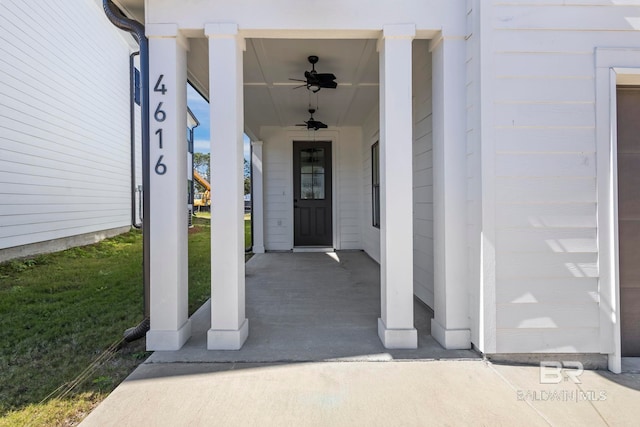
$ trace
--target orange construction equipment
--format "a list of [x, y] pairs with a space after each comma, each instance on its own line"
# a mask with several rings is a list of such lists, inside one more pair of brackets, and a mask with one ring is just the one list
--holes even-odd
[[205, 207], [211, 207], [210, 192], [211, 188], [209, 183], [194, 169], [193, 174], [194, 179], [199, 183], [205, 188], [205, 193], [198, 193], [194, 194], [193, 206], [198, 208]]

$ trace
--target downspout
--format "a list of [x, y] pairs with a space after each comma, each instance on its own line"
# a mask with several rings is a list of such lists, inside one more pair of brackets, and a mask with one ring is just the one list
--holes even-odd
[[141, 84], [141, 129], [142, 149], [143, 219], [143, 265], [144, 299], [144, 319], [140, 324], [125, 331], [124, 336], [125, 341], [130, 342], [143, 337], [150, 328], [150, 206], [149, 193], [150, 185], [150, 168], [149, 164], [150, 152], [149, 127], [149, 56], [148, 41], [145, 35], [145, 30], [143, 25], [136, 21], [122, 16], [110, 0], [103, 0], [103, 6], [106, 16], [113, 25], [122, 30], [129, 32], [136, 38], [139, 45]]
[[134, 58], [141, 53], [139, 51], [131, 53], [129, 60], [130, 76], [130, 127], [131, 173], [131, 223], [134, 228], [138, 229], [142, 229], [142, 224], [137, 221], [136, 214], [136, 165], [135, 122], [135, 69]]

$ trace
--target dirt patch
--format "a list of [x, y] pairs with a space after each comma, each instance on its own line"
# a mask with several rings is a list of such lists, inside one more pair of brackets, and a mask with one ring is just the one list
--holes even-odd
[[203, 227], [199, 226], [194, 226], [188, 229], [188, 235], [195, 234], [199, 233], [203, 231]]

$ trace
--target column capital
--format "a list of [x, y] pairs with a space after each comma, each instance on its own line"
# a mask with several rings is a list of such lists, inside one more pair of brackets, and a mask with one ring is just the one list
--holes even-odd
[[251, 145], [254, 146], [261, 146], [263, 145], [263, 141], [251, 141]]
[[234, 23], [205, 23], [204, 30], [205, 36], [210, 37], [224, 38], [225, 37], [234, 37], [238, 35], [238, 25]]
[[388, 25], [384, 25], [380, 37], [377, 42], [376, 49], [379, 53], [382, 47], [382, 43], [386, 40], [405, 40], [410, 41], [414, 39], [416, 35], [416, 31], [415, 24], [392, 24]]
[[189, 44], [187, 39], [182, 33], [179, 29], [178, 25], [174, 23], [159, 23], [155, 24], [147, 24], [145, 27], [145, 35], [149, 38], [175, 38], [185, 49], [189, 50]]
[[177, 37], [179, 33], [178, 25], [174, 23], [156, 23], [154, 24], [147, 24], [145, 27], [145, 35], [148, 37]]
[[205, 36], [209, 39], [237, 39], [243, 51], [246, 51], [246, 43], [244, 37], [239, 34], [238, 24], [234, 23], [206, 23], [204, 26], [204, 30]]
[[415, 38], [416, 34], [416, 29], [415, 24], [392, 24], [388, 25], [384, 25], [381, 38], [383, 39], [387, 39], [391, 38], [396, 39], [411, 39]]

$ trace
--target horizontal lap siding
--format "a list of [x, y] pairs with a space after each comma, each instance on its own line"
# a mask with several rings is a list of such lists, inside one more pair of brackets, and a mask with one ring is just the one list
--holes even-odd
[[362, 196], [360, 184], [362, 180], [362, 155], [360, 142], [362, 138], [360, 130], [356, 128], [346, 128], [340, 131], [340, 140], [336, 147], [338, 156], [337, 160], [338, 164], [337, 183], [334, 185], [337, 191], [338, 211], [338, 232], [339, 248], [345, 250], [363, 249], [361, 227], [362, 229]]
[[432, 113], [432, 76], [431, 55], [428, 51], [428, 43], [424, 40], [414, 40], [413, 45], [413, 218], [414, 291], [415, 295], [430, 307], [434, 307], [434, 279], [433, 208]]
[[264, 190], [264, 211], [265, 249], [270, 250], [288, 250], [292, 248], [293, 207], [292, 180], [292, 142], [287, 140], [285, 136], [273, 136], [264, 138], [263, 158]]
[[492, 77], [493, 130], [495, 150], [495, 213], [497, 352], [599, 352], [598, 258], [596, 218], [595, 87], [594, 49], [598, 46], [639, 46], [640, 38], [628, 17], [640, 16], [640, 6], [611, 5], [609, 1], [538, 1], [493, 2], [491, 13], [493, 70]]
[[363, 248], [367, 254], [380, 264], [380, 230], [372, 226], [372, 175], [371, 152], [371, 147], [379, 138], [379, 108], [374, 108], [370, 113], [362, 128], [362, 194], [363, 218], [361, 230], [362, 230]]
[[94, 1], [78, 1], [61, 8], [50, 2], [1, 2], [0, 7], [0, 155], [0, 249], [126, 226], [130, 224], [129, 155], [129, 48], [119, 32], [111, 25]]

